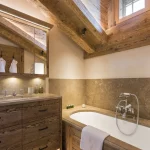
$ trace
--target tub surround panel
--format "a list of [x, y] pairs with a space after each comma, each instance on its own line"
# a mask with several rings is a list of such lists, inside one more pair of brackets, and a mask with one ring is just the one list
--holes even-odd
[[[124, 78], [126, 79], [85, 79], [87, 80], [81, 79], [50, 79], [49, 82], [49, 92], [52, 93], [57, 94], [62, 96], [62, 105], [64, 109], [68, 104], [73, 104], [76, 106], [85, 103], [92, 106], [108, 110], [115, 111], [116, 106], [119, 101], [119, 97], [120, 93], [125, 92], [127, 92], [135, 94], [138, 96], [140, 104], [140, 117], [146, 119], [150, 119], [150, 79], [148, 78], [133, 78], [129, 79]], [[134, 107], [136, 110], [136, 100], [132, 99], [129, 99], [129, 101]]]
[[[90, 105], [96, 107], [113, 111], [115, 111], [116, 106], [119, 101], [119, 97], [120, 93], [124, 93], [123, 92], [136, 94], [139, 99], [140, 109], [140, 117], [146, 119], [150, 119], [150, 79], [148, 78], [132, 78], [130, 79], [87, 79], [85, 85], [85, 92], [86, 96], [85, 101], [87, 105]], [[135, 100], [131, 98], [129, 101], [135, 108], [136, 110], [136, 100]]]
[[49, 82], [49, 89], [50, 93], [57, 94], [57, 95], [61, 95], [62, 97], [62, 107], [65, 108], [66, 108], [66, 105], [73, 104], [76, 106], [76, 105], [80, 105], [84, 103], [85, 103], [85, 80], [75, 79], [50, 79]]

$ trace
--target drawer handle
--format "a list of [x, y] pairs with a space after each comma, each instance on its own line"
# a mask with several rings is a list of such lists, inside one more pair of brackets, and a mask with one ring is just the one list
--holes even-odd
[[41, 148], [39, 148], [39, 150], [43, 150], [47, 148], [48, 148], [47, 144], [45, 147]]
[[49, 128], [47, 127], [39, 129], [39, 131], [47, 130]]
[[41, 109], [43, 110], [39, 110], [39, 112], [44, 112], [48, 110], [49, 109]]

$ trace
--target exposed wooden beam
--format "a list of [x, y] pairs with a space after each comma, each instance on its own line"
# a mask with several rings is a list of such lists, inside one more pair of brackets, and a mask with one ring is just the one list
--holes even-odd
[[34, 45], [36, 44], [33, 44], [29, 41], [18, 34], [19, 33], [14, 32], [10, 29], [5, 26], [4, 26], [0, 24], [0, 36], [1, 36], [9, 40], [22, 48], [34, 54], [35, 54], [40, 58], [44, 60], [46, 60], [46, 55], [45, 53], [43, 57], [41, 54], [41, 49], [39, 49]]
[[[42, 30], [45, 30], [50, 29], [54, 26], [53, 25], [38, 19], [23, 13], [13, 9], [9, 7], [5, 6], [1, 4], [0, 5], [0, 15], [3, 16], [8, 17], [6, 18], [12, 19], [18, 21], [19, 19], [19, 23], [21, 21], [23, 23], [36, 27], [40, 28], [40, 26]], [[22, 20], [20, 19], [21, 17], [22, 19]]]
[[99, 56], [113, 53], [127, 50], [144, 46], [149, 45], [150, 45], [150, 11], [148, 11], [144, 13], [129, 19], [113, 27], [106, 31], [106, 32], [109, 36], [108, 44], [103, 46], [99, 45], [97, 49], [97, 52], [93, 54], [85, 54], [85, 58], [89, 58]]
[[[66, 5], [65, 1], [47, 0], [29, 0], [33, 3], [37, 5], [37, 6], [48, 14], [50, 15], [50, 16], [61, 30], [80, 46], [80, 47], [88, 53], [92, 53], [95, 52], [94, 42], [93, 44], [89, 44], [90, 41], [90, 39], [88, 43], [86, 39], [87, 34], [86, 34], [83, 36], [80, 30], [81, 30], [81, 27], [78, 27], [78, 24], [74, 24], [73, 21], [73, 19], [77, 20], [77, 16], [71, 12], [72, 10]], [[88, 31], [91, 36], [92, 38], [93, 36], [91, 31]], [[93, 38], [91, 41], [96, 39]], [[83, 26], [83, 28], [85, 27], [87, 26]], [[78, 21], [80, 21], [79, 18]]]
[[94, 37], [98, 39], [101, 44], [102, 42], [102, 44], [107, 42], [107, 36], [105, 32], [101, 26], [100, 27], [100, 23], [98, 23], [88, 10], [82, 2], [81, 0], [64, 0], [64, 1], [71, 9], [72, 10], [73, 10], [76, 15], [80, 20], [81, 21], [86, 25], [87, 29], [88, 29], [96, 36]]

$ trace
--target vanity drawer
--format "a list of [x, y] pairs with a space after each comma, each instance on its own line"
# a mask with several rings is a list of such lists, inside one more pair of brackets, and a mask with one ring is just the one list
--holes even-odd
[[46, 118], [48, 117], [59, 116], [60, 114], [60, 105], [58, 101], [54, 100], [52, 101], [47, 101], [32, 103], [24, 104], [23, 107], [23, 123], [32, 122], [30, 121], [39, 120], [42, 118]]
[[52, 134], [59, 134], [60, 132], [60, 126], [59, 117], [55, 116], [55, 117], [48, 118], [44, 120], [34, 122], [26, 124], [23, 125], [23, 144], [26, 144], [32, 142], [36, 140], [38, 140], [44, 137], [50, 136]]
[[52, 136], [45, 137], [39, 140], [37, 140], [28, 144], [24, 145], [23, 146], [23, 150], [56, 150], [60, 148], [60, 142], [59, 138], [60, 140], [60, 135], [58, 134], [54, 134], [56, 135], [50, 135]]
[[14, 126], [12, 127], [11, 127], [3, 129], [0, 130], [0, 150], [21, 150], [22, 148], [22, 127], [20, 126]]
[[20, 125], [21, 124], [22, 114], [22, 105], [13, 105], [11, 106], [4, 106], [2, 107], [1, 105], [0, 110], [0, 129], [16, 125]]

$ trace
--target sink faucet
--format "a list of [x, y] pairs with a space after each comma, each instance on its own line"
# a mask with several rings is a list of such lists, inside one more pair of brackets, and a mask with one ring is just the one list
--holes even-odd
[[16, 91], [13, 91], [12, 96], [16, 97], [15, 96], [17, 95]]
[[20, 89], [20, 94], [23, 98], [24, 96], [24, 89]]

